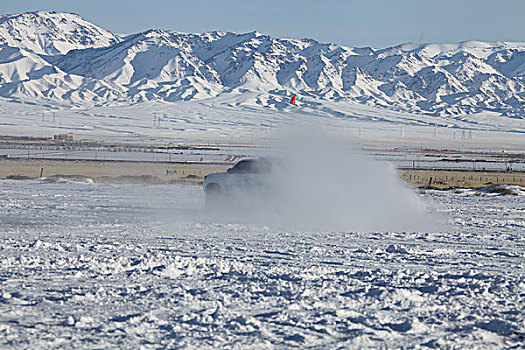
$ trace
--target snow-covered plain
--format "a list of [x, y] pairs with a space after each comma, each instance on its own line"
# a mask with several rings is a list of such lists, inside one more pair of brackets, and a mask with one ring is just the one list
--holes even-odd
[[431, 348], [520, 348], [525, 346], [525, 213], [524, 196], [477, 196], [467, 192], [426, 192], [419, 195], [451, 225], [446, 230], [426, 232], [314, 232], [290, 230], [274, 226], [209, 219], [203, 209], [204, 196], [200, 187], [108, 185], [90, 183], [0, 180], [0, 347], [5, 348], [106, 348], [110, 347], [147, 348], [304, 348], [308, 347], [389, 348], [424, 346]]
[[76, 140], [98, 140], [111, 143], [199, 143], [207, 145], [268, 145], [277, 130], [290, 127], [299, 122], [315, 124], [319, 129], [363, 143], [380, 143], [383, 147], [402, 146], [443, 149], [474, 150], [478, 149], [523, 151], [525, 124], [524, 119], [502, 118], [486, 115], [473, 115], [468, 118], [434, 117], [385, 110], [353, 103], [324, 101], [321, 109], [300, 106], [279, 111], [255, 105], [241, 105], [242, 98], [235, 96], [223, 97], [204, 100], [172, 103], [160, 102], [147, 102], [131, 105], [88, 107], [76, 109], [56, 109], [40, 105], [0, 100], [0, 135], [47, 137], [62, 133], [72, 133]]

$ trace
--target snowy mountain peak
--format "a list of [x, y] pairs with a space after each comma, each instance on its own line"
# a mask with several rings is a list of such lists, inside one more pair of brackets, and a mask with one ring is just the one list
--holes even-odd
[[49, 11], [38, 11], [19, 14], [13, 14], [0, 16], [0, 45], [8, 45], [14, 47], [22, 48], [40, 54], [53, 55], [66, 53], [73, 49], [82, 49], [96, 47], [108, 46], [119, 42], [120, 38], [112, 33], [97, 26], [81, 18], [79, 15], [70, 13], [60, 13]]
[[41, 11], [15, 15], [0, 16], [0, 96], [11, 98], [28, 98], [77, 105], [163, 100], [170, 102], [201, 99], [223, 95], [234, 97], [242, 104], [256, 103], [262, 107], [283, 108], [282, 95], [291, 91], [302, 96], [301, 101], [311, 101], [312, 107], [327, 100], [351, 102], [421, 114], [461, 116], [487, 111], [517, 118], [524, 118], [525, 84], [525, 43], [467, 41], [454, 44], [424, 44], [408, 43], [385, 49], [357, 48], [321, 43], [312, 39], [280, 39], [257, 32], [239, 33], [217, 31], [193, 34], [157, 29], [153, 29], [121, 38], [84, 20], [79, 15]]

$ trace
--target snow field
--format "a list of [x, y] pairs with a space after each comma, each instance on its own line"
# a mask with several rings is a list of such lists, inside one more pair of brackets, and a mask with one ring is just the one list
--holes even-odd
[[405, 346], [503, 348], [523, 346], [525, 293], [523, 196], [471, 196], [460, 193], [429, 191], [419, 197], [435, 206], [452, 226], [444, 232], [325, 232], [290, 231], [277, 226], [210, 220], [202, 209], [204, 195], [199, 187], [107, 185], [69, 182], [55, 183], [1, 180], [0, 208], [0, 279], [0, 337], [3, 348], [112, 347], [264, 348], [309, 346], [362, 348], [395, 347]]

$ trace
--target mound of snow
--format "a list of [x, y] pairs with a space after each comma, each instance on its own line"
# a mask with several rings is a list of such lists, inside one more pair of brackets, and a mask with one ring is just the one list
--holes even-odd
[[503, 196], [507, 195], [520, 196], [525, 196], [525, 187], [514, 185], [492, 185], [478, 189], [454, 190], [458, 193], [466, 195], [487, 196]]

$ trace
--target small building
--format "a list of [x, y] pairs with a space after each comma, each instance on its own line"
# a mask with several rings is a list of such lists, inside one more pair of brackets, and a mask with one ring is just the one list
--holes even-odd
[[56, 134], [58, 135], [54, 135], [53, 139], [55, 140], [66, 141], [73, 141], [73, 135], [69, 134]]

